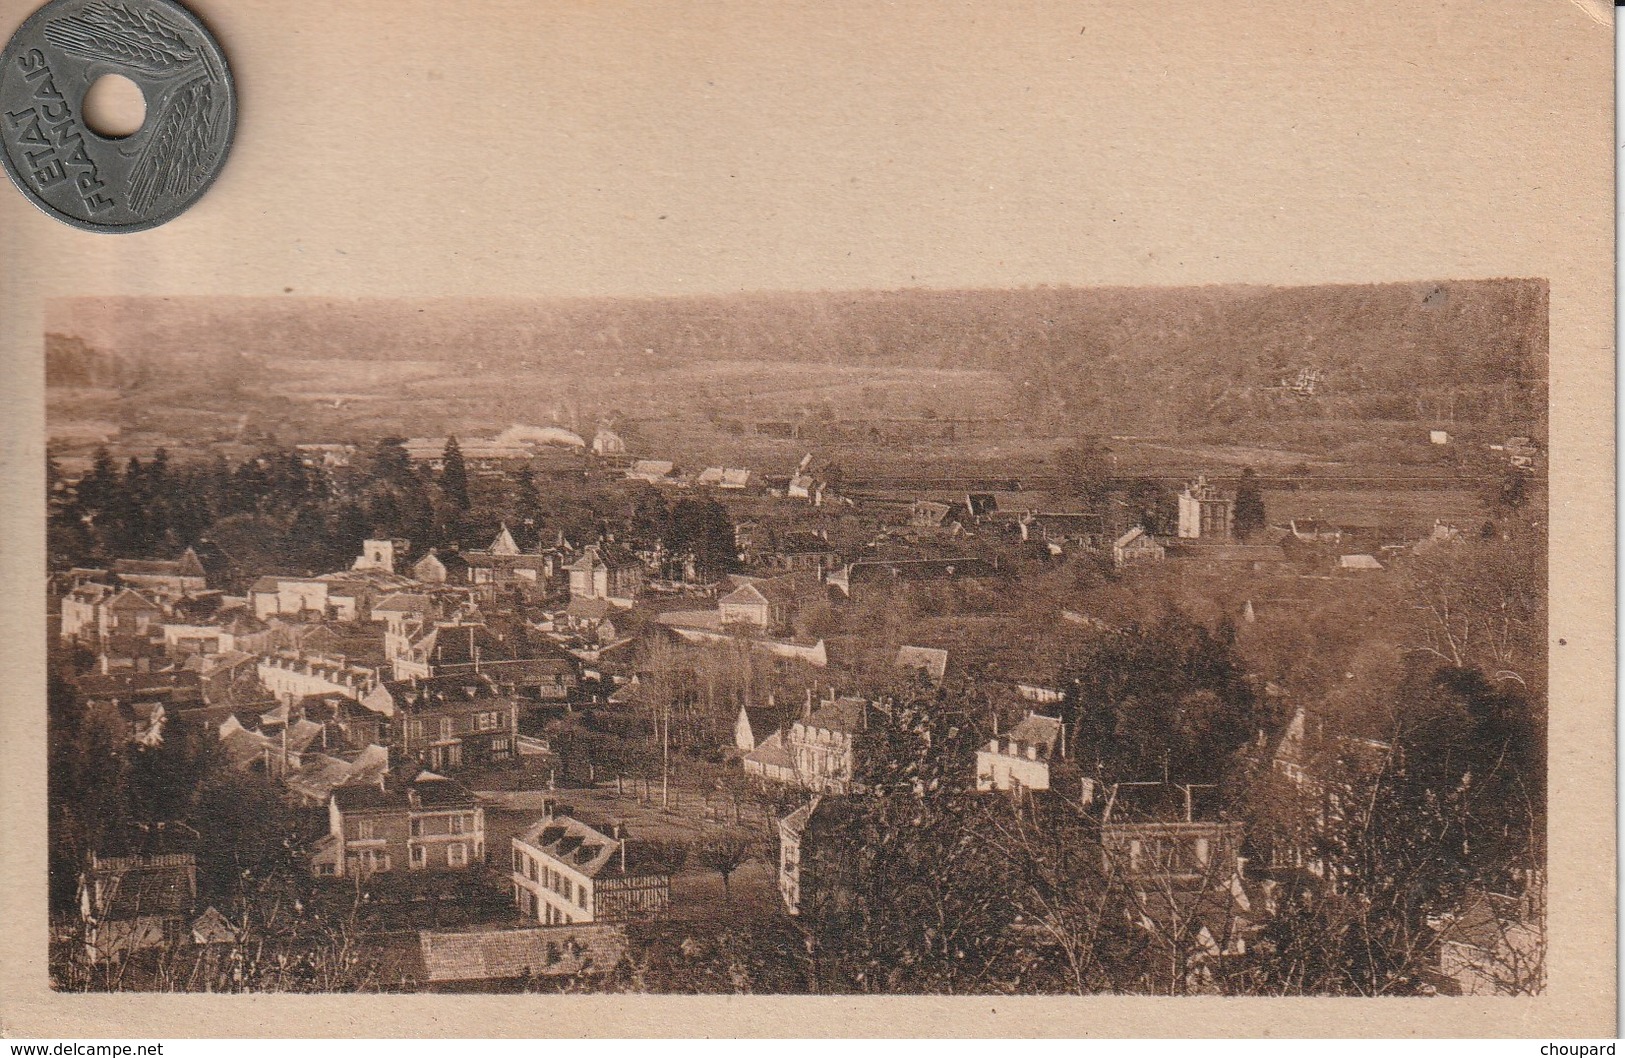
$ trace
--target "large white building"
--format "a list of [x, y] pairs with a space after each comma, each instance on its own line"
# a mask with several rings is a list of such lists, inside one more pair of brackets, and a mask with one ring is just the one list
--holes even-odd
[[670, 902], [670, 872], [651, 847], [627, 840], [622, 827], [598, 826], [553, 810], [512, 841], [512, 882], [516, 906], [524, 917], [548, 926], [624, 920], [663, 913]]

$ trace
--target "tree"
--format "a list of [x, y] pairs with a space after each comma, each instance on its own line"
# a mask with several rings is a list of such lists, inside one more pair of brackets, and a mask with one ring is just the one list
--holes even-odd
[[1236, 650], [1234, 627], [1225, 623], [1211, 630], [1176, 611], [1151, 626], [1100, 635], [1084, 643], [1066, 676], [1068, 691], [1061, 710], [1071, 732], [1071, 756], [1099, 767], [1106, 781], [1143, 781], [1165, 776], [1177, 782], [1213, 783], [1221, 781], [1229, 769], [1232, 754], [1268, 724], [1255, 689], [1247, 678]]
[[[1442, 945], [1459, 925], [1459, 911], [1481, 893], [1527, 895], [1545, 860], [1544, 723], [1520, 686], [1490, 683], [1478, 670], [1435, 666], [1416, 656], [1391, 692], [1392, 712], [1381, 740], [1349, 730], [1335, 712], [1305, 719], [1304, 779], [1290, 780], [1266, 771], [1250, 791], [1251, 838], [1261, 850], [1295, 852], [1309, 870], [1278, 893], [1278, 910], [1260, 938], [1251, 990], [1273, 994], [1404, 995], [1424, 991]], [[1538, 977], [1543, 924], [1535, 921], [1498, 923], [1522, 933], [1512, 967], [1529, 987]]]
[[714, 579], [732, 570], [737, 565], [737, 556], [734, 526], [724, 506], [714, 499], [685, 498], [678, 501], [671, 513], [668, 549], [675, 555], [683, 558], [692, 557], [696, 571], [702, 579]]
[[1412, 605], [1410, 649], [1456, 668], [1476, 667], [1495, 680], [1514, 682], [1536, 691], [1545, 685], [1546, 637], [1546, 537], [1544, 531], [1530, 525], [1505, 539], [1483, 539], [1439, 546], [1406, 566], [1403, 584]]
[[1234, 504], [1234, 528], [1237, 535], [1244, 539], [1267, 526], [1267, 517], [1262, 493], [1257, 474], [1251, 466], [1241, 472]]
[[460, 511], [467, 511], [470, 506], [467, 472], [463, 456], [458, 439], [454, 436], [449, 436], [443, 451], [440, 484], [442, 493], [448, 504]]
[[536, 484], [533, 471], [528, 466], [520, 469], [514, 477], [513, 508], [518, 515], [521, 524], [539, 524], [542, 516], [542, 498]]
[[1486, 509], [1500, 518], [1519, 512], [1528, 503], [1528, 473], [1508, 464], [1501, 464], [1485, 479], [1482, 488], [1482, 501]]
[[732, 832], [727, 832], [708, 839], [699, 846], [697, 858], [701, 865], [718, 873], [722, 879], [725, 902], [731, 904], [730, 878], [735, 871], [755, 857], [755, 844], [748, 835]]
[[405, 448], [405, 439], [397, 436], [390, 436], [379, 440], [373, 454], [370, 480], [377, 484], [399, 488], [409, 486], [413, 477], [410, 457]]
[[1084, 436], [1061, 452], [1059, 458], [1061, 474], [1072, 490], [1087, 502], [1097, 502], [1103, 498], [1111, 483], [1113, 461], [1110, 449], [1099, 436]]
[[1011, 957], [1020, 951], [1011, 931], [1016, 912], [1007, 864], [993, 844], [979, 837], [985, 815], [998, 807], [965, 787], [964, 777], [980, 737], [955, 701], [943, 696], [873, 706], [852, 795], [823, 799], [809, 817], [802, 863], [808, 872], [797, 922], [802, 931], [812, 987], [817, 991], [883, 993], [969, 993], [1005, 990], [1014, 971]]

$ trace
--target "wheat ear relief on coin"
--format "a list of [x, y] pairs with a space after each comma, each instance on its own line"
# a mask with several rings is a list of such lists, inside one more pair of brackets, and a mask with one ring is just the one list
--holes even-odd
[[[150, 229], [177, 217], [200, 198], [224, 164], [235, 131], [236, 91], [219, 44], [191, 12], [171, 0], [54, 0], [30, 16], [8, 42], [0, 61], [0, 158], [15, 185], [45, 213], [67, 224], [94, 232], [125, 233]], [[119, 137], [98, 132], [86, 121], [85, 99], [93, 84], [109, 74], [123, 77], [140, 89], [146, 112], [139, 128]]]

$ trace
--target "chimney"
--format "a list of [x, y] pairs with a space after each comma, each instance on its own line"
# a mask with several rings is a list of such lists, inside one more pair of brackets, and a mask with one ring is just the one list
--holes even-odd
[[1095, 781], [1091, 778], [1087, 777], [1083, 777], [1080, 782], [1080, 807], [1087, 807], [1092, 804], [1095, 796]]
[[802, 716], [804, 720], [810, 717], [812, 711], [813, 691], [811, 687], [807, 687], [805, 701]]

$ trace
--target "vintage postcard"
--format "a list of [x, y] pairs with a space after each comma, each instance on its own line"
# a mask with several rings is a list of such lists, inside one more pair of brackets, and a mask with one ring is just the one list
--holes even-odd
[[6, 649], [2, 1031], [16, 1035], [1611, 1035], [1615, 1030], [1611, 20], [1605, 7], [1560, 0], [1486, 12], [1470, 2], [1314, 11], [1291, 4], [923, 4], [197, 3], [236, 77], [238, 141], [215, 186], [179, 218], [136, 236], [86, 234], [5, 196]]

